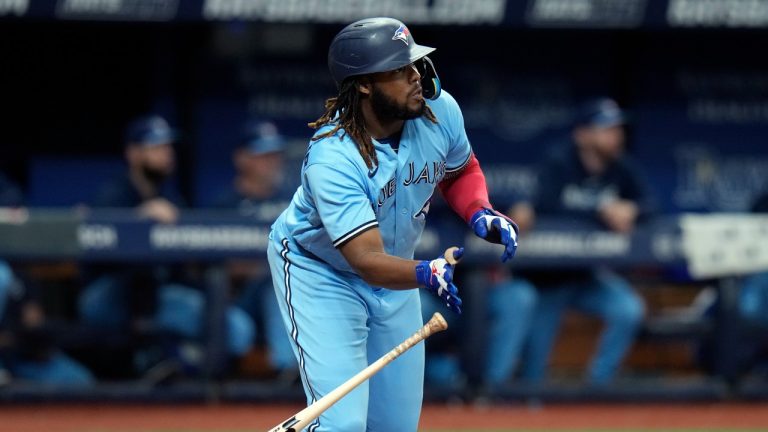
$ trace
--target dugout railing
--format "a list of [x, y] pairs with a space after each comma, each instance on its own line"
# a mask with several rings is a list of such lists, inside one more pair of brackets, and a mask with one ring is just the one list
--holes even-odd
[[[741, 381], [742, 371], [734, 354], [733, 343], [745, 329], [734, 315], [733, 300], [738, 290], [738, 275], [767, 268], [768, 253], [762, 252], [768, 243], [764, 238], [768, 219], [755, 216], [727, 215], [698, 215], [692, 223], [690, 216], [667, 216], [650, 221], [628, 236], [610, 233], [591, 223], [546, 218], [538, 222], [535, 230], [523, 237], [518, 255], [511, 265], [516, 268], [552, 269], [601, 265], [609, 265], [620, 269], [653, 268], [663, 270], [657, 273], [715, 286], [725, 301], [716, 314], [698, 320], [671, 315], [649, 318], [640, 337], [671, 343], [708, 336], [717, 339], [717, 363], [711, 374], [695, 379], [671, 380], [664, 377], [632, 377], [602, 388], [587, 388], [576, 383], [551, 384], [533, 387], [513, 383], [489, 396], [500, 399], [582, 400], [586, 399], [615, 400], [715, 400], [735, 397], [762, 398], [767, 395], [763, 388], [751, 381]], [[174, 225], [153, 224], [124, 210], [3, 209], [0, 213], [0, 256], [16, 264], [71, 262], [196, 262], [202, 264], [207, 294], [205, 361], [201, 379], [160, 386], [134, 381], [101, 383], [93, 388], [72, 389], [16, 383], [0, 388], [0, 399], [9, 402], [38, 400], [87, 401], [116, 400], [206, 401], [215, 400], [301, 400], [300, 386], [281, 386], [269, 381], [242, 381], [225, 376], [226, 360], [223, 347], [224, 311], [227, 303], [228, 281], [222, 264], [233, 258], [264, 259], [269, 223], [221, 211], [186, 211]], [[415, 255], [431, 257], [460, 238], [469, 250], [461, 266], [481, 266], [498, 258], [498, 248], [477, 239], [451, 215], [432, 215]], [[476, 397], [478, 392], [472, 387], [448, 391], [426, 388], [426, 397], [434, 400]], [[728, 251], [714, 253], [715, 243], [723, 241], [725, 235], [731, 236]], [[698, 237], [702, 228], [707, 230], [709, 241]]]

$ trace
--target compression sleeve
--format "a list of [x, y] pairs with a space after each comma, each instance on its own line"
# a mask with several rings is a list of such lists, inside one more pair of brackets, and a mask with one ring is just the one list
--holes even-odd
[[469, 161], [464, 168], [454, 176], [445, 179], [439, 183], [439, 187], [445, 199], [454, 211], [459, 215], [468, 223], [475, 212], [485, 207], [492, 208], [489, 200], [486, 182], [485, 178], [478, 161], [472, 153]]

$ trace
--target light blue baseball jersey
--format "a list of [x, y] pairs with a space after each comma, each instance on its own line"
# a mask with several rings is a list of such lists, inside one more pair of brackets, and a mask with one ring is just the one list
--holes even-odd
[[[430, 200], [438, 183], [448, 174], [460, 170], [470, 161], [471, 149], [464, 127], [463, 117], [456, 101], [445, 89], [437, 100], [427, 102], [438, 119], [437, 125], [422, 116], [405, 122], [397, 153], [390, 145], [373, 141], [378, 159], [378, 165], [368, 169], [353, 140], [339, 130], [335, 135], [316, 141], [311, 141], [301, 170], [302, 182], [290, 204], [273, 225], [272, 238], [277, 241], [286, 238], [291, 239], [306, 251], [340, 271], [354, 272], [337, 248], [366, 230], [379, 226], [386, 253], [411, 260], [424, 227]], [[317, 131], [317, 135], [327, 131], [333, 126], [325, 126]]]

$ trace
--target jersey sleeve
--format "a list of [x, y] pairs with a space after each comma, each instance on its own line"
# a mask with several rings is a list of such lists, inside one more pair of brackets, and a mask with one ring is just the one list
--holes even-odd
[[358, 170], [345, 170], [339, 164], [317, 163], [308, 166], [305, 171], [306, 182], [322, 223], [332, 242], [334, 247], [338, 248], [357, 236], [370, 229], [378, 227], [378, 222], [374, 213], [362, 179], [356, 176]]
[[449, 93], [443, 91], [439, 99], [440, 111], [437, 115], [439, 120], [446, 129], [449, 137], [449, 147], [446, 159], [446, 175], [448, 176], [462, 170], [469, 162], [472, 152], [471, 146], [466, 132], [463, 115], [457, 102]]

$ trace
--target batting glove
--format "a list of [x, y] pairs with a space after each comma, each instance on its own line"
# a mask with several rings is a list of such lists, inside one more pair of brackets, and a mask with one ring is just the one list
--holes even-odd
[[504, 262], [514, 257], [517, 247], [517, 242], [518, 228], [514, 221], [505, 215], [495, 210], [487, 208], [484, 208], [474, 213], [471, 219], [470, 225], [476, 235], [490, 242], [504, 245], [505, 249], [500, 260]]
[[[460, 314], [462, 301], [458, 296], [458, 289], [452, 282], [453, 272], [454, 266], [448, 263], [444, 256], [430, 261], [422, 261], [415, 267], [416, 276], [418, 283], [441, 298], [452, 311]], [[453, 251], [454, 259], [459, 260], [463, 254], [464, 249], [460, 248]]]

